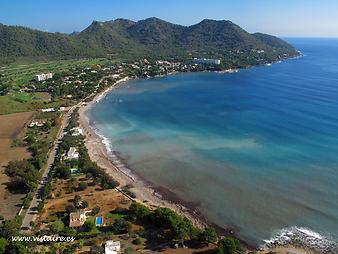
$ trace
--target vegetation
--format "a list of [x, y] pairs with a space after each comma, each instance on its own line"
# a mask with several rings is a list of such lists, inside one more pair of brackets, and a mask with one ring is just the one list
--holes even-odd
[[234, 254], [238, 249], [239, 251], [239, 242], [237, 239], [230, 237], [226, 237], [222, 239], [218, 242], [218, 254]]
[[240, 62], [240, 58], [230, 54], [238, 50], [247, 51], [246, 56], [250, 56], [249, 52], [254, 49], [265, 49], [269, 53], [264, 57], [275, 57], [279, 54], [296, 54], [295, 50], [289, 45], [275, 37], [262, 34], [249, 34], [238, 26], [229, 21], [204, 20], [197, 24], [188, 27], [172, 24], [156, 18], [149, 18], [138, 22], [122, 19], [104, 22], [95, 21], [82, 32], [71, 35], [43, 32], [23, 27], [0, 25], [0, 58], [3, 64], [22, 58], [36, 59], [47, 58], [94, 57], [111, 55], [118, 56], [124, 59], [137, 58], [144, 56], [179, 57], [185, 58], [190, 54], [197, 56], [207, 55]]
[[[35, 191], [41, 178], [41, 169], [46, 165], [48, 152], [55, 138], [58, 127], [55, 123], [59, 116], [56, 114], [51, 113], [48, 117], [42, 114], [36, 114], [36, 117], [46, 120], [46, 124], [51, 122], [54, 124], [47, 124], [42, 128], [36, 128], [36, 127], [28, 129], [23, 143], [31, 153], [32, 157], [28, 159], [24, 159], [19, 161], [10, 161], [5, 169], [5, 173], [11, 178], [10, 185], [10, 189], [23, 192], [28, 193], [23, 204], [26, 208], [32, 198], [32, 194], [30, 193]], [[47, 194], [49, 185], [46, 186], [44, 194]]]
[[50, 229], [52, 233], [57, 234], [61, 233], [64, 229], [64, 223], [62, 221], [58, 220], [54, 222], [50, 225]]

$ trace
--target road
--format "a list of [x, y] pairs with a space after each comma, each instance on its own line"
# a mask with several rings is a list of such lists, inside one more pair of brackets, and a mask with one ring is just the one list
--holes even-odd
[[[30, 223], [35, 221], [38, 214], [39, 213], [37, 207], [40, 201], [42, 201], [41, 198], [45, 185], [48, 181], [50, 171], [53, 170], [54, 161], [63, 138], [64, 134], [64, 129], [68, 126], [70, 117], [74, 110], [76, 108], [81, 105], [87, 99], [95, 95], [98, 91], [94, 91], [93, 93], [89, 95], [77, 104], [71, 107], [68, 111], [64, 116], [58, 133], [55, 139], [53, 146], [48, 155], [47, 164], [43, 173], [42, 177], [42, 181], [38, 183], [37, 191], [36, 191], [28, 209], [23, 219], [21, 227], [21, 233], [29, 233], [31, 229]], [[110, 75], [102, 77], [97, 84], [101, 84], [103, 80], [111, 76]]]
[[47, 164], [43, 173], [41, 182], [39, 182], [38, 187], [27, 211], [23, 219], [23, 222], [21, 226], [21, 233], [25, 233], [29, 232], [31, 228], [30, 223], [35, 221], [38, 212], [37, 208], [38, 204], [41, 200], [41, 198], [45, 185], [48, 181], [50, 171], [53, 170], [54, 161], [63, 138], [64, 134], [64, 129], [68, 126], [69, 120], [71, 115], [74, 110], [80, 103], [76, 105], [71, 107], [68, 111], [63, 117], [62, 123], [53, 145], [48, 155]]

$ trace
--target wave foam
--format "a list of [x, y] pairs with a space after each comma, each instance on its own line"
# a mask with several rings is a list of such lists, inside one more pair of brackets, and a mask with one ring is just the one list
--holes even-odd
[[293, 227], [289, 228], [286, 228], [279, 231], [279, 232], [272, 236], [272, 238], [268, 240], [264, 240], [265, 244], [261, 247], [268, 248], [276, 246], [282, 246], [291, 244], [295, 244], [326, 253], [338, 253], [338, 243], [322, 235], [307, 228], [301, 227]]
[[101, 133], [100, 132], [98, 128], [93, 124], [94, 123], [90, 124], [90, 128], [94, 131], [95, 134], [100, 137], [101, 141], [104, 146], [106, 150], [107, 154], [115, 166], [116, 167], [122, 172], [129, 177], [134, 181], [136, 181], [136, 179], [132, 171], [121, 159], [116, 153], [110, 140]]

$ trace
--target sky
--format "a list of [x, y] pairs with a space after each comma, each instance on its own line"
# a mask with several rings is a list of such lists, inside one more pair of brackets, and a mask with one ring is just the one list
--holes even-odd
[[118, 18], [127, 18], [135, 21], [151, 17], [157, 17], [173, 23], [184, 25], [192, 25], [204, 19], [230, 20], [250, 32], [263, 32], [279, 36], [296, 37], [338, 37], [338, 0], [203, 0], [95, 0], [0, 0], [0, 23], [8, 25], [20, 25], [45, 31], [54, 32], [70, 33], [76, 31], [80, 31], [90, 25], [93, 20], [106, 21]]

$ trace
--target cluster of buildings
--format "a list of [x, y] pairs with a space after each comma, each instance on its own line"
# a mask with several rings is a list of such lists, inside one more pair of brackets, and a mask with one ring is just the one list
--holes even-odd
[[[93, 210], [86, 210], [88, 211], [83, 211], [73, 212], [69, 214], [69, 227], [71, 228], [75, 228], [82, 227], [89, 216], [91, 215], [92, 211]], [[95, 217], [95, 225], [98, 226], [102, 226], [103, 224], [103, 217], [101, 216], [97, 217]]]
[[37, 127], [42, 127], [44, 126], [46, 122], [44, 120], [40, 119], [35, 119], [34, 121], [33, 119], [29, 125], [30, 128]]
[[75, 127], [71, 129], [72, 135], [72, 136], [76, 136], [83, 135], [83, 130], [82, 129], [78, 127]]
[[65, 157], [65, 160], [69, 160], [78, 159], [79, 155], [79, 154], [76, 148], [74, 147], [70, 147]]
[[35, 75], [35, 77], [36, 81], [41, 82], [39, 81], [44, 81], [48, 79], [52, 79], [53, 77], [53, 73], [41, 73], [43, 74], [39, 74]]
[[121, 249], [121, 246], [119, 241], [118, 241], [108, 240], [110, 241], [106, 241], [105, 248], [105, 254], [116, 254], [120, 253]]
[[45, 112], [43, 113], [50, 112], [55, 112], [55, 108], [45, 108], [40, 110], [42, 111], [40, 112]]
[[220, 59], [215, 59], [199, 58], [194, 58], [193, 61], [194, 63], [199, 64], [205, 64], [214, 65], [218, 65], [222, 62], [221, 61]]
[[86, 220], [88, 215], [91, 211], [82, 211], [78, 212], [73, 212], [69, 214], [69, 227], [74, 228], [80, 227], [83, 226]]

